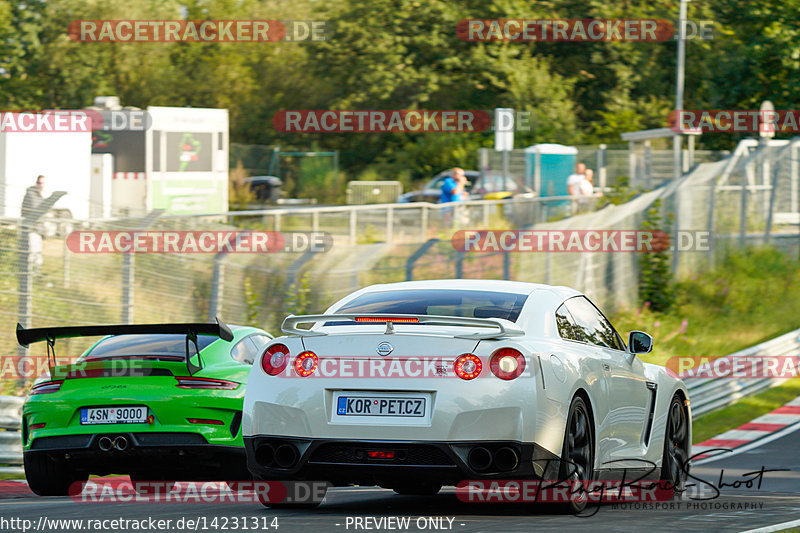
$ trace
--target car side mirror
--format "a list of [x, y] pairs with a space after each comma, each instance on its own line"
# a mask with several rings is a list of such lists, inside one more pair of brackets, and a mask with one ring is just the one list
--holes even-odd
[[641, 331], [632, 331], [629, 335], [628, 350], [630, 354], [637, 355], [651, 352], [653, 347], [653, 337], [646, 333]]

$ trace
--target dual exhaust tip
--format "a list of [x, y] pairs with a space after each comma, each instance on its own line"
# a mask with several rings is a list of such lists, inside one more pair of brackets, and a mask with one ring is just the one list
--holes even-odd
[[476, 446], [470, 450], [467, 459], [470, 468], [478, 472], [483, 472], [488, 471], [493, 465], [496, 471], [507, 472], [516, 469], [519, 463], [519, 453], [513, 448], [505, 446], [500, 448], [493, 452], [486, 447]]
[[120, 435], [115, 437], [103, 436], [98, 441], [98, 446], [101, 451], [108, 452], [112, 450], [125, 451], [129, 446], [128, 438]]
[[255, 454], [256, 461], [261, 465], [267, 467], [275, 467], [283, 469], [289, 469], [295, 466], [298, 462], [300, 458], [300, 454], [297, 448], [291, 444], [285, 443], [275, 446], [268, 444], [263, 444], [256, 449]]

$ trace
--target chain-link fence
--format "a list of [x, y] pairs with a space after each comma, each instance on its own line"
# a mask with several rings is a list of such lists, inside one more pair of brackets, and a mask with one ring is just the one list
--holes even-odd
[[[608, 309], [636, 303], [639, 254], [606, 252], [578, 253], [458, 252], [450, 240], [458, 229], [542, 229], [559, 230], [638, 229], [655, 200], [660, 199], [665, 232], [709, 232], [708, 247], [696, 241], [673, 253], [672, 260], [681, 275], [712, 264], [728, 247], [771, 242], [797, 255], [799, 238], [798, 140], [762, 144], [744, 140], [729, 159], [701, 165], [683, 179], [638, 196], [621, 205], [607, 205], [598, 197], [594, 205], [580, 204], [568, 197], [544, 198], [526, 197], [458, 203], [454, 205], [410, 204], [288, 208], [194, 216], [155, 214], [140, 218], [85, 221], [46, 219], [25, 224], [19, 219], [6, 219], [0, 228], [0, 324], [2, 393], [17, 394], [47, 367], [44, 344], [19, 349], [13, 332], [18, 321], [27, 327], [100, 323], [202, 321], [218, 316], [229, 323], [259, 325], [277, 334], [281, 320], [289, 313], [318, 312], [337, 299], [366, 284], [426, 278], [502, 278], [567, 285], [584, 291]], [[272, 253], [74, 253], [66, 238], [71, 231], [227, 231], [232, 229], [289, 232], [326, 232], [334, 244], [326, 254], [289, 249]], [[63, 339], [56, 348], [60, 357], [74, 357], [87, 347], [93, 339]]]

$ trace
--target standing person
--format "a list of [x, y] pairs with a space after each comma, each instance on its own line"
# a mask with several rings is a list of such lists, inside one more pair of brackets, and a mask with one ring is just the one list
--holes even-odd
[[457, 167], [452, 170], [450, 175], [445, 179], [441, 187], [440, 203], [460, 202], [466, 199], [467, 194], [465, 189], [467, 181], [466, 176], [462, 168]]
[[45, 175], [38, 175], [35, 185], [28, 187], [24, 196], [21, 208], [22, 224], [23, 230], [28, 232], [28, 248], [34, 272], [40, 271], [43, 264], [42, 248], [42, 236], [43, 230], [41, 222], [32, 223], [31, 219], [35, 218], [39, 213], [40, 207], [44, 200], [42, 193], [44, 186]]
[[[440, 203], [448, 203], [461, 202], [467, 199], [469, 193], [465, 190], [467, 182], [466, 176], [462, 168], [457, 167], [452, 170], [450, 175], [444, 181], [441, 187]], [[444, 221], [445, 226], [450, 226], [454, 211], [453, 207], [447, 207], [443, 209]]]
[[594, 196], [593, 175], [593, 170], [587, 168], [585, 171], [585, 179], [580, 183], [579, 188], [579, 192], [581, 196], [585, 196], [589, 197]]
[[568, 194], [571, 196], [580, 196], [580, 187], [582, 182], [585, 181], [586, 166], [582, 163], [577, 163], [575, 167], [575, 172], [568, 177], [567, 184]]

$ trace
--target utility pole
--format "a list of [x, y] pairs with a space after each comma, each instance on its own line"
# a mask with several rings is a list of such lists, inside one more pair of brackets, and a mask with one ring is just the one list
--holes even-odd
[[[677, 114], [683, 110], [684, 102], [685, 58], [686, 47], [685, 34], [685, 27], [687, 16], [687, 0], [680, 0], [678, 24], [677, 67], [676, 78], [676, 93], [675, 108]], [[678, 127], [678, 132], [673, 135], [673, 161], [674, 179], [679, 179], [682, 175], [682, 133]], [[677, 247], [679, 224], [679, 216], [677, 200], [677, 190], [673, 198], [673, 207], [674, 214], [673, 225], [673, 250], [672, 267], [673, 273], [677, 273], [679, 261], [679, 253]]]

